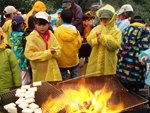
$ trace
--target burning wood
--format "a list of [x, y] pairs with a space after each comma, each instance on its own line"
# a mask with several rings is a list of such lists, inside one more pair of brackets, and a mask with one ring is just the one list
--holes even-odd
[[[44, 104], [43, 102], [42, 109], [43, 113], [117, 113], [123, 110], [124, 106], [122, 102], [120, 102], [116, 103], [118, 104], [112, 105], [108, 103], [113, 93], [112, 91], [107, 91], [105, 88], [105, 87], [101, 89], [96, 91], [93, 93], [87, 88], [81, 85], [80, 86], [78, 90], [76, 89], [69, 88], [67, 87], [63, 89], [64, 94], [58, 97], [59, 98], [52, 99], [50, 96], [49, 98]], [[45, 112], [48, 111], [50, 112]]]

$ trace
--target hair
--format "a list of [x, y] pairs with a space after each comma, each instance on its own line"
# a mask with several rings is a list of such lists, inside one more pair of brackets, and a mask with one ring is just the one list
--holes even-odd
[[83, 15], [82, 21], [83, 20], [84, 21], [94, 19], [94, 16], [91, 16], [90, 14], [87, 14]]
[[144, 24], [145, 24], [145, 20], [140, 16], [135, 16], [131, 19], [131, 23], [138, 22]]
[[7, 18], [11, 18], [12, 16], [12, 14], [6, 14], [5, 17]]
[[[6, 14], [6, 16], [3, 12], [1, 15], [1, 21], [0, 26], [4, 26], [3, 25], [5, 22], [5, 18], [11, 18], [12, 14]], [[5, 17], [4, 18], [4, 16], [5, 16]]]
[[34, 20], [35, 24], [42, 25], [50, 24], [46, 21], [46, 20], [38, 18], [34, 18]]
[[35, 26], [34, 25], [34, 15], [31, 15], [28, 20], [28, 28], [32, 30], [33, 30]]
[[71, 23], [73, 17], [73, 13], [70, 9], [66, 9], [61, 12], [61, 17], [63, 21], [63, 22], [70, 23]]

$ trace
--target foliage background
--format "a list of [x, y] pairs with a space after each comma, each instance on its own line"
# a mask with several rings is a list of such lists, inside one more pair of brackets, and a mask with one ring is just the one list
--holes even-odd
[[[135, 15], [139, 15], [147, 19], [150, 19], [150, 7], [149, 9], [150, 5], [150, 0], [102, 0], [103, 2], [103, 4], [110, 4], [115, 7], [116, 11], [117, 10], [124, 4], [128, 3], [132, 5], [133, 6]], [[1, 14], [5, 6], [9, 5], [13, 5], [14, 6], [23, 13], [27, 13], [32, 7], [36, 0], [0, 0], [0, 12]], [[61, 7], [61, 4], [62, 0], [41, 0], [46, 4], [47, 7], [47, 11], [50, 15], [50, 13], [54, 13], [57, 9], [57, 8]], [[92, 3], [98, 3], [101, 1], [99, 0], [75, 0], [77, 4], [78, 4], [82, 7], [83, 11], [84, 11], [89, 8]]]

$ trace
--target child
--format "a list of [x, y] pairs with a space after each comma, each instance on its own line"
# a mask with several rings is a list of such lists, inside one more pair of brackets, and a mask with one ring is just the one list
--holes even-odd
[[115, 10], [112, 6], [108, 5], [106, 5], [99, 10], [98, 9], [97, 15], [100, 19], [100, 25], [99, 25], [92, 29], [92, 30], [87, 38], [87, 41], [92, 47], [91, 55], [90, 56], [86, 71], [87, 76], [94, 73], [98, 73], [97, 76], [106, 75], [111, 75], [116, 73], [117, 59], [117, 51], [119, 50], [121, 42], [121, 34], [120, 30], [115, 27]]
[[[32, 25], [33, 24], [33, 17], [37, 12], [44, 11], [47, 9], [46, 6], [43, 1], [40, 1], [40, 0], [37, 1], [34, 4], [31, 10], [26, 14], [25, 23], [26, 23], [26, 28], [28, 28], [30, 23], [31, 24], [30, 26], [34, 26]], [[31, 19], [29, 20], [29, 18]], [[31, 18], [30, 18], [31, 17]]]
[[[9, 38], [12, 31], [11, 24], [12, 26], [12, 19], [14, 15], [16, 15], [17, 10], [16, 10], [14, 6], [9, 6], [5, 7], [5, 8], [3, 12], [6, 18], [5, 17], [5, 21], [3, 25], [2, 24], [2, 29], [4, 33], [4, 42], [10, 46], [11, 46]], [[4, 21], [3, 19], [2, 21]]]
[[133, 16], [133, 9], [131, 5], [130, 4], [126, 4], [122, 6], [117, 13], [117, 18], [116, 23], [118, 28], [122, 31], [126, 28], [130, 26], [131, 17]]
[[145, 83], [144, 82], [144, 76], [146, 68], [140, 63], [138, 58], [140, 53], [141, 52], [147, 49], [148, 49], [150, 42], [150, 34], [148, 30], [146, 30], [145, 24], [143, 18], [139, 16], [135, 16], [131, 21], [131, 22], [130, 26], [125, 29], [122, 33], [122, 42], [121, 47], [118, 53], [118, 59], [117, 72], [116, 74], [121, 83], [129, 90], [136, 92], [140, 89], [144, 88]]
[[10, 36], [10, 42], [12, 46], [12, 50], [13, 50], [18, 60], [19, 66], [21, 70], [22, 80], [22, 84], [29, 84], [30, 82], [30, 76], [28, 70], [27, 64], [27, 60], [23, 54], [23, 44], [22, 37], [23, 39], [24, 30], [25, 26], [23, 18], [20, 16], [14, 16], [12, 20], [12, 32]]
[[61, 17], [61, 13], [63, 9], [61, 8], [59, 8], [56, 13], [58, 16], [57, 20], [56, 21], [56, 27], [59, 27], [62, 23]]
[[[142, 65], [146, 65], [144, 64], [146, 63], [150, 63], [150, 49], [148, 49], [146, 50], [141, 52], [140, 56], [139, 54], [139, 59]], [[148, 71], [145, 78], [145, 82], [149, 87], [150, 85], [150, 70], [149, 69], [150, 69], [150, 65], [148, 64], [149, 67], [147, 70]], [[149, 96], [150, 96], [150, 95], [149, 94]]]
[[24, 55], [30, 60], [31, 68], [32, 66], [33, 78], [33, 82], [38, 81], [61, 81], [62, 79], [59, 69], [56, 59], [56, 58], [60, 56], [60, 47], [55, 37], [52, 32], [48, 30], [49, 26], [49, 15], [45, 12], [39, 12], [35, 14], [34, 24], [35, 22], [35, 28], [28, 36], [27, 40]]
[[72, 78], [77, 77], [78, 75], [78, 70], [79, 62], [78, 51], [81, 45], [81, 39], [79, 31], [76, 28], [76, 27], [71, 24], [72, 18], [73, 18], [73, 14], [71, 10], [67, 9], [69, 10], [63, 10], [61, 14], [62, 21], [63, 21], [62, 25], [57, 28], [54, 33], [60, 44], [62, 48], [61, 50], [61, 54], [60, 58], [57, 59], [58, 63], [62, 76], [63, 80], [67, 80], [69, 78], [68, 71], [69, 69], [71, 77]]
[[3, 32], [1, 28], [0, 29], [0, 93], [8, 91], [12, 88], [17, 87], [15, 86], [20, 86], [21, 84], [21, 79], [20, 70], [18, 65], [17, 60], [12, 50], [7, 48], [6, 46], [7, 45], [3, 43]]
[[85, 40], [87, 39], [87, 37], [92, 29], [92, 26], [94, 26], [94, 16], [92, 16], [88, 14], [87, 15], [83, 15], [83, 23], [84, 31], [83, 35]]
[[82, 36], [83, 32], [83, 28], [82, 21], [83, 13], [81, 8], [77, 3], [76, 5], [75, 0], [62, 0], [62, 8], [65, 9], [70, 9], [73, 13], [72, 25], [76, 26], [77, 30], [79, 30], [79, 31]]

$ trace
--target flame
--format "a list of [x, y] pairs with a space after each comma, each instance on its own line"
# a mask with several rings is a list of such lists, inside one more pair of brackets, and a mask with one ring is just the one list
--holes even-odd
[[123, 103], [122, 102], [118, 102], [118, 103], [114, 105], [115, 104], [111, 103], [110, 99], [113, 93], [112, 91], [106, 91], [106, 89], [105, 87], [100, 90], [98, 90], [93, 93], [87, 88], [81, 85], [80, 84], [80, 88], [78, 89], [64, 88], [63, 90], [64, 94], [56, 98], [52, 98], [50, 95], [48, 99], [45, 103], [42, 104], [42, 113], [118, 113], [122, 111], [124, 107]]

